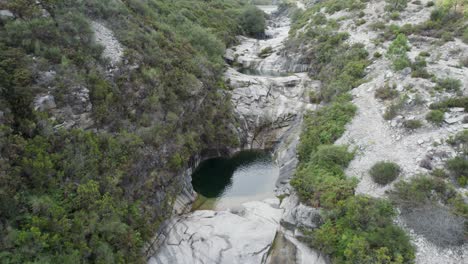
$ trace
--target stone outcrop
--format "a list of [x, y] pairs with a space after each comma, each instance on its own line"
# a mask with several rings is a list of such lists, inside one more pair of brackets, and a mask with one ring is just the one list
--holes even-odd
[[122, 60], [123, 56], [123, 48], [119, 41], [115, 37], [112, 31], [99, 22], [94, 21], [90, 24], [95, 33], [95, 41], [104, 47], [103, 57], [109, 59], [112, 66], [114, 66]]
[[240, 120], [240, 129], [246, 139], [247, 146], [256, 148], [269, 147], [278, 140], [280, 136], [284, 134], [286, 128], [291, 126], [296, 118], [305, 111], [315, 109], [315, 106], [308, 102], [308, 91], [318, 86], [318, 83], [310, 81], [305, 73], [282, 77], [253, 76], [240, 73], [233, 69], [229, 69], [226, 73], [226, 77], [234, 89], [232, 92], [232, 99], [235, 110]]
[[154, 264], [169, 264], [176, 263], [180, 264], [211, 263], [263, 263], [274, 239], [282, 213], [277, 198], [260, 202], [250, 202], [243, 205], [245, 209], [235, 213], [227, 211], [196, 211], [190, 214], [174, 218], [166, 225], [168, 229], [160, 236], [160, 240], [153, 249], [154, 253], [147, 263]]

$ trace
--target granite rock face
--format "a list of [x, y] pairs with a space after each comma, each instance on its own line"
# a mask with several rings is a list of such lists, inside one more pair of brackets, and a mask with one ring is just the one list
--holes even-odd
[[239, 40], [240, 44], [227, 50], [225, 58], [234, 65], [241, 65], [241, 68], [231, 67], [225, 72], [225, 79], [233, 89], [232, 93], [232, 101], [239, 120], [238, 134], [243, 146], [257, 148], [268, 148], [275, 144], [285, 132], [304, 111], [313, 110], [316, 106], [310, 103], [309, 96], [310, 91], [317, 90], [321, 82], [312, 81], [302, 67], [291, 69], [291, 65], [298, 66], [294, 56], [287, 56], [285, 46], [290, 26], [290, 21], [286, 14], [272, 14], [273, 19], [269, 21], [266, 33], [270, 37], [264, 40], [260, 40], [241, 36]]
[[279, 200], [274, 199], [261, 202], [257, 201], [244, 204], [244, 209], [236, 213], [225, 211], [196, 211], [190, 214], [171, 219], [166, 225], [170, 229], [163, 232], [167, 235], [159, 237], [159, 241], [153, 245], [154, 254], [147, 263], [154, 264], [169, 264], [176, 263], [180, 264], [237, 263], [262, 263], [266, 260], [268, 252], [278, 229], [282, 211], [279, 207]]

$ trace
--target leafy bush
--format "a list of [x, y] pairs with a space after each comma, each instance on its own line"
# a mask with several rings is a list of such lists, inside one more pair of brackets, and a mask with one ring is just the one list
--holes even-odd
[[403, 11], [405, 10], [407, 6], [408, 0], [386, 0], [387, 4], [384, 9], [388, 12]]
[[406, 36], [402, 34], [399, 34], [395, 40], [390, 44], [389, 49], [387, 53], [387, 56], [392, 60], [395, 70], [401, 70], [407, 67], [411, 67], [411, 62], [407, 56], [406, 52], [410, 50], [410, 49]]
[[258, 38], [263, 38], [265, 35], [265, 29], [266, 25], [264, 12], [259, 9], [255, 7], [251, 6], [246, 8], [242, 13], [240, 17], [240, 24], [243, 30], [247, 35]]
[[267, 47], [261, 50], [261, 52], [257, 55], [261, 58], [265, 58], [269, 56], [273, 51], [272, 47], [270, 46], [268, 47]]
[[408, 129], [414, 130], [415, 129], [421, 128], [422, 126], [422, 122], [419, 120], [406, 120], [403, 122], [403, 126]]
[[386, 185], [390, 183], [396, 179], [400, 173], [401, 169], [398, 165], [392, 162], [387, 162], [383, 161], [377, 163], [373, 165], [369, 172], [371, 176], [374, 181], [375, 182], [382, 185]]
[[421, 56], [417, 56], [411, 66], [412, 70], [411, 76], [414, 78], [425, 78], [427, 79], [433, 77], [431, 76], [433, 75], [428, 73], [426, 68], [427, 64], [424, 57], [420, 55]]
[[439, 110], [432, 110], [426, 115], [426, 119], [430, 122], [437, 125], [441, 125], [443, 123], [444, 119], [444, 112]]
[[[313, 75], [315, 79], [319, 79], [322, 83], [320, 94], [323, 101], [328, 102], [335, 97], [348, 91], [361, 84], [362, 80], [365, 76], [365, 69], [369, 64], [368, 55], [369, 55], [362, 44], [356, 44], [350, 45], [345, 42], [350, 34], [342, 32], [336, 32], [338, 25], [336, 21], [324, 19], [326, 24], [323, 26], [314, 24], [303, 33], [299, 34], [291, 33], [293, 37], [289, 39], [287, 44], [290, 49], [300, 49], [300, 43], [308, 42], [308, 50], [304, 57], [309, 62], [310, 66], [309, 74]], [[292, 28], [297, 31], [300, 25], [304, 26], [310, 19], [310, 12], [317, 10], [314, 8], [303, 14], [297, 23], [293, 24]], [[322, 17], [317, 14], [313, 13], [313, 18]]]
[[345, 168], [352, 159], [354, 155], [348, 152], [346, 146], [322, 145], [317, 148], [316, 152], [313, 153], [309, 159], [309, 161], [299, 168], [295, 176], [291, 182], [291, 184], [298, 192], [301, 199], [309, 204], [326, 208], [333, 208], [339, 202], [354, 194], [356, 183], [353, 179], [347, 179], [343, 172], [343, 168]]
[[345, 132], [345, 126], [352, 118], [356, 112], [356, 107], [352, 104], [345, 101], [341, 101], [322, 108], [315, 112], [313, 112], [306, 116], [304, 122], [304, 129], [301, 135], [301, 143], [298, 148], [298, 153], [300, 161], [307, 161], [320, 145], [332, 144], [336, 140]]
[[436, 81], [437, 83], [435, 87], [433, 88], [436, 90], [443, 91], [447, 91], [454, 92], [459, 91], [462, 85], [460, 80], [451, 78], [446, 78], [442, 79], [439, 79]]
[[[0, 263], [142, 263], [142, 248], [152, 237], [162, 220], [170, 215], [171, 203], [181, 187], [173, 178], [181, 167], [186, 167], [190, 157], [208, 146], [231, 146], [236, 140], [225, 124], [234, 122], [230, 99], [218, 90], [223, 87], [222, 72], [224, 68], [223, 54], [225, 46], [234, 43], [236, 35], [242, 33], [239, 20], [240, 13], [247, 6], [243, 1], [139, 0], [40, 1], [37, 5], [24, 0], [0, 2], [1, 9], [10, 9], [18, 19], [0, 21], [0, 110], [4, 116], [0, 130], [0, 238]], [[105, 24], [125, 48], [124, 59], [127, 63], [111, 74], [106, 70], [109, 62], [101, 57], [104, 48], [96, 43], [93, 30], [90, 24], [91, 18]], [[51, 119], [44, 113], [36, 113], [32, 107], [33, 97], [48, 92], [54, 95], [60, 114]], [[59, 129], [61, 123], [91, 112], [94, 123], [92, 132]], [[80, 100], [88, 95], [87, 89], [92, 103], [92, 111]], [[47, 81], [42, 78], [48, 70], [57, 73]], [[193, 104], [202, 98], [206, 101], [201, 105]], [[162, 185], [166, 188], [165, 192], [156, 192]], [[44, 16], [42, 8], [46, 9], [50, 16]]]
[[453, 137], [449, 137], [451, 138], [447, 139], [447, 143], [448, 143], [456, 148], [460, 146], [461, 146], [463, 151], [468, 148], [468, 130], [464, 130], [459, 132]]
[[393, 99], [397, 97], [399, 93], [398, 92], [394, 87], [391, 87], [387, 84], [383, 87], [378, 88], [375, 92], [375, 97], [384, 100], [388, 100]]
[[[455, 8], [448, 8], [447, 6], [439, 5], [432, 11], [429, 20], [415, 27], [415, 31], [419, 34], [425, 36], [440, 38], [445, 42], [450, 41], [455, 37], [460, 37], [463, 39], [464, 32], [467, 28], [464, 21], [464, 14]], [[445, 3], [455, 4], [453, 1], [446, 1]]]
[[392, 12], [389, 16], [391, 20], [399, 20], [400, 18], [400, 13], [398, 12]]
[[326, 219], [325, 224], [318, 229], [310, 233], [312, 238], [308, 241], [314, 248], [318, 249], [326, 254], [331, 255], [333, 263], [412, 263], [414, 259], [414, 248], [409, 241], [409, 238], [403, 230], [393, 224], [392, 219], [396, 214], [390, 203], [380, 199], [376, 199], [360, 195], [349, 198], [338, 206]]
[[455, 107], [464, 107], [466, 112], [468, 109], [468, 97], [460, 96], [462, 97], [455, 97], [446, 99], [436, 103], [434, 103], [430, 105], [430, 109], [445, 109]]
[[449, 171], [453, 174], [460, 185], [463, 186], [467, 185], [468, 181], [468, 161], [465, 156], [460, 156], [454, 158], [447, 161], [446, 165]]

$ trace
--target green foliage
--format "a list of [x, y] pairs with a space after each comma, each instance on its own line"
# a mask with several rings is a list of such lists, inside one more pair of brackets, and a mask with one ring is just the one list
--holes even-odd
[[[206, 148], [218, 148], [237, 145], [236, 138], [225, 124], [234, 122], [230, 98], [221, 91], [225, 86], [222, 80], [224, 46], [234, 43], [236, 35], [242, 33], [240, 16], [247, 7], [244, 1], [138, 0], [119, 1], [109, 0], [69, 1], [45, 0], [31, 6], [31, 1], [15, 0], [0, 3], [1, 9], [11, 10], [18, 19], [0, 21], [0, 110], [2, 114], [0, 132], [0, 263], [143, 263], [141, 251], [143, 245], [151, 239], [161, 221], [170, 214], [171, 203], [180, 186], [170, 178], [181, 169], [186, 167], [191, 156]], [[124, 62], [115, 70], [109, 71], [110, 62], [101, 57], [104, 47], [97, 44], [91, 24], [91, 19], [102, 23], [112, 31], [124, 48]], [[87, 90], [92, 104], [93, 133], [76, 130], [61, 131], [57, 125], [91, 111], [81, 100], [87, 96]], [[47, 112], [38, 113], [32, 108], [34, 99], [38, 94], [53, 94], [60, 113], [50, 120]], [[164, 182], [165, 193], [157, 192]], [[47, 72], [56, 72], [47, 78]]]
[[405, 98], [404, 96], [400, 96], [398, 99], [389, 106], [387, 108], [385, 111], [383, 116], [385, 120], [390, 120], [397, 116], [402, 109], [404, 108], [405, 104]]
[[386, 185], [392, 182], [397, 178], [401, 171], [400, 167], [396, 164], [392, 162], [387, 162], [383, 161], [377, 163], [373, 165], [369, 172], [369, 173], [374, 181], [375, 182], [382, 185]]
[[246, 8], [242, 13], [240, 17], [240, 24], [245, 33], [250, 36], [258, 38], [263, 38], [265, 34], [265, 29], [266, 25], [264, 12], [259, 9], [255, 7], [251, 6]]
[[443, 42], [445, 42], [453, 40], [453, 37], [459, 37], [464, 39], [464, 33], [468, 27], [465, 22], [466, 22], [466, 14], [463, 14], [460, 9], [448, 8], [447, 6], [439, 5], [432, 11], [429, 20], [415, 27], [415, 32], [421, 35], [426, 36], [438, 38], [442, 39]]
[[445, 78], [443, 79], [437, 79], [436, 83], [437, 83], [434, 89], [440, 91], [444, 91], [455, 92], [459, 91], [462, 85], [461, 81], [457, 79], [449, 78]]
[[[426, 68], [427, 64], [425, 59], [424, 56], [418, 55], [420, 56], [417, 56], [411, 66], [412, 70], [411, 76], [414, 78], [423, 78], [427, 79], [432, 77], [432, 74], [428, 73]], [[427, 55], [423, 53], [421, 53], [424, 55]]]
[[416, 129], [421, 128], [423, 124], [422, 123], [420, 120], [406, 120], [403, 122], [403, 126], [408, 129], [412, 130]]
[[444, 112], [439, 110], [431, 110], [426, 116], [426, 120], [427, 120], [432, 123], [436, 125], [440, 125], [443, 123], [444, 119]]
[[468, 97], [460, 96], [456, 96], [458, 97], [449, 98], [436, 103], [431, 104], [430, 107], [432, 109], [445, 109], [455, 107], [464, 107], [466, 112], [468, 109]]
[[408, 2], [408, 0], [386, 0], [387, 4], [384, 9], [388, 12], [403, 11], [406, 9]]
[[[18, 262], [23, 263], [31, 260], [55, 263], [67, 259], [80, 259], [84, 262], [130, 262], [141, 261], [140, 248], [143, 244], [143, 239], [148, 239], [146, 226], [155, 225], [149, 215], [136, 210], [138, 200], [130, 200], [124, 196], [124, 190], [121, 185], [128, 178], [124, 174], [137, 156], [136, 152], [142, 142], [132, 135], [121, 135], [117, 137], [106, 134], [98, 135], [78, 130], [68, 132], [64, 131], [47, 137], [37, 136], [29, 140], [8, 133], [1, 146], [4, 157], [12, 161], [11, 174], [1, 174], [0, 199], [5, 202], [0, 204], [0, 210], [7, 213], [4, 217], [9, 220], [5, 229], [1, 230], [5, 238], [0, 243], [3, 252], [9, 252], [0, 257], [3, 263]], [[101, 250], [106, 247], [105, 255]]]
[[392, 219], [396, 214], [390, 203], [383, 200], [358, 195], [351, 197], [337, 206], [327, 218], [324, 225], [312, 233], [313, 239], [309, 242], [313, 247], [318, 249], [327, 254], [331, 255], [333, 263], [412, 263], [414, 260], [414, 248], [409, 241], [409, 239], [405, 232], [392, 223]]
[[375, 97], [384, 100], [388, 100], [396, 98], [399, 94], [395, 87], [391, 87], [387, 84], [383, 87], [378, 88], [375, 92]]
[[341, 10], [346, 10], [353, 11], [360, 10], [364, 9], [366, 5], [366, 1], [356, 0], [335, 0], [331, 1], [323, 1], [321, 7], [325, 7], [327, 13], [332, 14]]
[[346, 146], [322, 145], [311, 155], [308, 162], [303, 164], [297, 171], [295, 176], [290, 184], [298, 191], [300, 198], [308, 203], [318, 207], [329, 208], [334, 208], [340, 202], [353, 195], [356, 181], [352, 179], [347, 179], [344, 174], [343, 170], [353, 158], [353, 153], [349, 153]]
[[[322, 82], [320, 96], [324, 102], [329, 102], [334, 98], [362, 84], [366, 68], [369, 64], [368, 53], [362, 44], [357, 44], [349, 45], [346, 42], [350, 34], [342, 32], [337, 32], [338, 24], [336, 21], [326, 19], [323, 14], [318, 13], [317, 6], [302, 13], [295, 19], [290, 32], [291, 37], [287, 44], [290, 49], [299, 48], [303, 42], [308, 44], [307, 54], [303, 57], [310, 63], [309, 68], [309, 74]], [[295, 32], [302, 26], [303, 27], [309, 23], [312, 20], [306, 31], [299, 33]]]
[[464, 151], [468, 149], [468, 130], [464, 130], [459, 132], [453, 137], [449, 137], [451, 138], [447, 139], [447, 143], [448, 143], [456, 148], [461, 146], [462, 149], [460, 150]]
[[401, 70], [407, 67], [411, 67], [411, 62], [406, 54], [410, 49], [407, 38], [404, 34], [398, 34], [398, 35], [394, 41], [390, 44], [389, 49], [387, 53], [387, 56], [392, 60], [393, 66], [395, 70]]
[[391, 20], [399, 20], [400, 18], [400, 13], [398, 12], [392, 12], [389, 16]]
[[[347, 33], [336, 32], [336, 21], [326, 19], [320, 11], [324, 6], [326, 11], [332, 13], [346, 8], [343, 1], [324, 1], [303, 12], [299, 12], [294, 16], [290, 39], [288, 44], [291, 48], [298, 47], [305, 42], [309, 45], [306, 56], [310, 61], [310, 73], [314, 78], [322, 81], [321, 98], [330, 104], [306, 116], [300, 143], [298, 147], [299, 165], [291, 184], [296, 190], [303, 201], [313, 206], [328, 209], [324, 214], [325, 224], [313, 231], [303, 229], [306, 241], [312, 246], [331, 256], [334, 263], [412, 263], [414, 259], [414, 249], [403, 231], [394, 225], [392, 219], [395, 214], [390, 204], [380, 200], [362, 196], [354, 196], [354, 190], [357, 183], [356, 179], [347, 177], [343, 170], [353, 157], [346, 147], [330, 145], [344, 133], [346, 123], [350, 121], [357, 109], [341, 95], [362, 83], [365, 75], [364, 71], [368, 64], [368, 54], [361, 44], [350, 46], [344, 42], [348, 37]], [[381, 93], [393, 98], [394, 92], [385, 90]], [[306, 28], [305, 32], [297, 32], [301, 28]], [[405, 45], [404, 55], [409, 47]], [[310, 98], [317, 98], [316, 94]]]
[[468, 161], [464, 155], [463, 156], [459, 156], [454, 158], [447, 161], [446, 165], [448, 169], [455, 177], [458, 183], [462, 186], [466, 186], [468, 182]]
[[261, 52], [257, 55], [261, 58], [265, 58], [272, 54], [273, 50], [271, 46], [269, 46], [265, 48], [261, 50]]
[[334, 103], [333, 103], [307, 115], [304, 121], [304, 129], [301, 135], [301, 143], [298, 148], [299, 159], [302, 161], [307, 161], [320, 145], [332, 144], [336, 140], [344, 133], [346, 124], [350, 121], [356, 112], [356, 107], [351, 103], [344, 101], [339, 101]]

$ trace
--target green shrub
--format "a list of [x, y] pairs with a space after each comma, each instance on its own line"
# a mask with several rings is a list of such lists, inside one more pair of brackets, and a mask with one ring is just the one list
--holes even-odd
[[311, 232], [312, 239], [308, 240], [310, 245], [324, 253], [331, 256], [333, 263], [412, 263], [414, 259], [414, 248], [409, 241], [409, 237], [403, 230], [392, 223], [392, 219], [396, 214], [390, 203], [380, 199], [375, 199], [367, 196], [357, 195], [348, 199], [339, 205], [325, 220], [325, 224], [318, 229]]
[[291, 184], [298, 192], [301, 199], [309, 204], [326, 208], [332, 208], [340, 201], [345, 199], [353, 194], [356, 183], [353, 179], [348, 179], [344, 174], [343, 170], [353, 158], [354, 154], [347, 151], [347, 146], [323, 145], [318, 147], [316, 151], [312, 154], [307, 163], [304, 163], [298, 170], [295, 176], [291, 182]]
[[448, 138], [446, 142], [455, 147], [457, 147], [461, 145], [464, 150], [468, 145], [468, 130], [464, 130], [459, 132], [453, 137]]
[[373, 57], [377, 59], [382, 57], [382, 54], [379, 52], [375, 52], [373, 56], [375, 56]]
[[414, 130], [415, 129], [421, 128], [422, 126], [422, 122], [419, 120], [406, 120], [403, 122], [403, 126], [408, 129]]
[[444, 112], [439, 110], [431, 110], [426, 116], [426, 120], [427, 120], [432, 123], [437, 125], [441, 125], [443, 123], [444, 119]]
[[464, 107], [466, 112], [468, 109], [468, 97], [461, 96], [463, 97], [455, 97], [443, 100], [439, 102], [431, 104], [430, 107], [430, 109], [445, 109], [455, 107]]
[[369, 173], [374, 181], [375, 182], [382, 185], [386, 185], [390, 183], [396, 179], [400, 173], [401, 169], [398, 165], [392, 162], [386, 162], [382, 161], [377, 163], [373, 165], [369, 172]]
[[416, 26], [416, 33], [424, 36], [437, 38], [441, 38], [444, 42], [453, 40], [453, 37], [459, 37], [463, 39], [463, 32], [466, 28], [464, 20], [464, 16], [463, 12], [460, 12], [454, 8], [453, 9], [445, 7], [442, 4], [432, 11], [429, 20]]
[[249, 36], [259, 38], [263, 38], [265, 34], [265, 30], [266, 24], [264, 12], [259, 9], [252, 6], [248, 6], [242, 13], [240, 17], [240, 24], [244, 32]]
[[321, 101], [322, 100], [320, 96], [314, 91], [310, 91], [309, 94], [309, 99], [311, 103], [315, 104], [319, 104]]
[[408, 0], [386, 0], [387, 4], [384, 9], [388, 12], [400, 11], [404, 11], [405, 10], [407, 6]]
[[356, 26], [360, 26], [366, 23], [367, 21], [364, 19], [359, 19], [355, 21]]
[[383, 87], [378, 88], [375, 92], [375, 97], [380, 99], [383, 100], [388, 100], [396, 98], [399, 94], [395, 87], [391, 87], [387, 84]]
[[448, 177], [448, 176], [445, 170], [440, 168], [438, 168], [434, 169], [431, 173], [431, 175], [435, 177], [444, 179]]
[[423, 51], [419, 53], [419, 56], [422, 57], [430, 57], [430, 53], [426, 51]]
[[397, 70], [401, 70], [407, 67], [411, 67], [411, 62], [408, 57], [406, 53], [406, 52], [410, 50], [410, 49], [407, 38], [404, 34], [398, 34], [397, 38], [390, 44], [389, 49], [387, 53], [387, 56], [392, 60], [394, 69]]
[[430, 2], [427, 2], [426, 6], [429, 7], [431, 7], [435, 5], [436, 4], [432, 1], [428, 1]]
[[390, 120], [397, 116], [399, 113], [403, 108], [405, 104], [405, 98], [406, 97], [402, 96], [399, 98], [389, 106], [388, 106], [383, 115], [384, 119], [386, 120]]
[[258, 57], [262, 58], [266, 58], [267, 57], [273, 52], [273, 50], [271, 46], [267, 47], [261, 50], [261, 51], [258, 55]]
[[349, 102], [343, 101], [338, 101], [309, 114], [305, 117], [304, 124], [304, 129], [301, 135], [301, 143], [298, 148], [299, 159], [306, 162], [310, 157], [311, 153], [315, 152], [319, 145], [331, 144], [336, 140], [345, 132], [345, 126], [352, 118], [355, 114], [357, 109], [354, 105]]
[[398, 12], [392, 12], [389, 17], [390, 17], [391, 20], [399, 20], [400, 18], [400, 13]]
[[396, 117], [398, 114], [401, 108], [398, 104], [391, 104], [385, 111], [383, 115], [384, 119], [386, 120], [390, 120]]
[[448, 169], [455, 177], [458, 182], [461, 186], [465, 186], [467, 184], [468, 176], [468, 161], [465, 157], [461, 156], [448, 160], [446, 164]]
[[442, 91], [456, 92], [459, 91], [462, 85], [461, 81], [457, 79], [449, 78], [445, 78], [443, 79], [439, 79], [436, 81], [436, 85], [434, 88], [435, 90]]
[[426, 69], [427, 64], [424, 57], [420, 56], [417, 56], [411, 66], [412, 70], [412, 72], [411, 76], [414, 78], [425, 78], [427, 79], [432, 77], [432, 74], [429, 74]]

